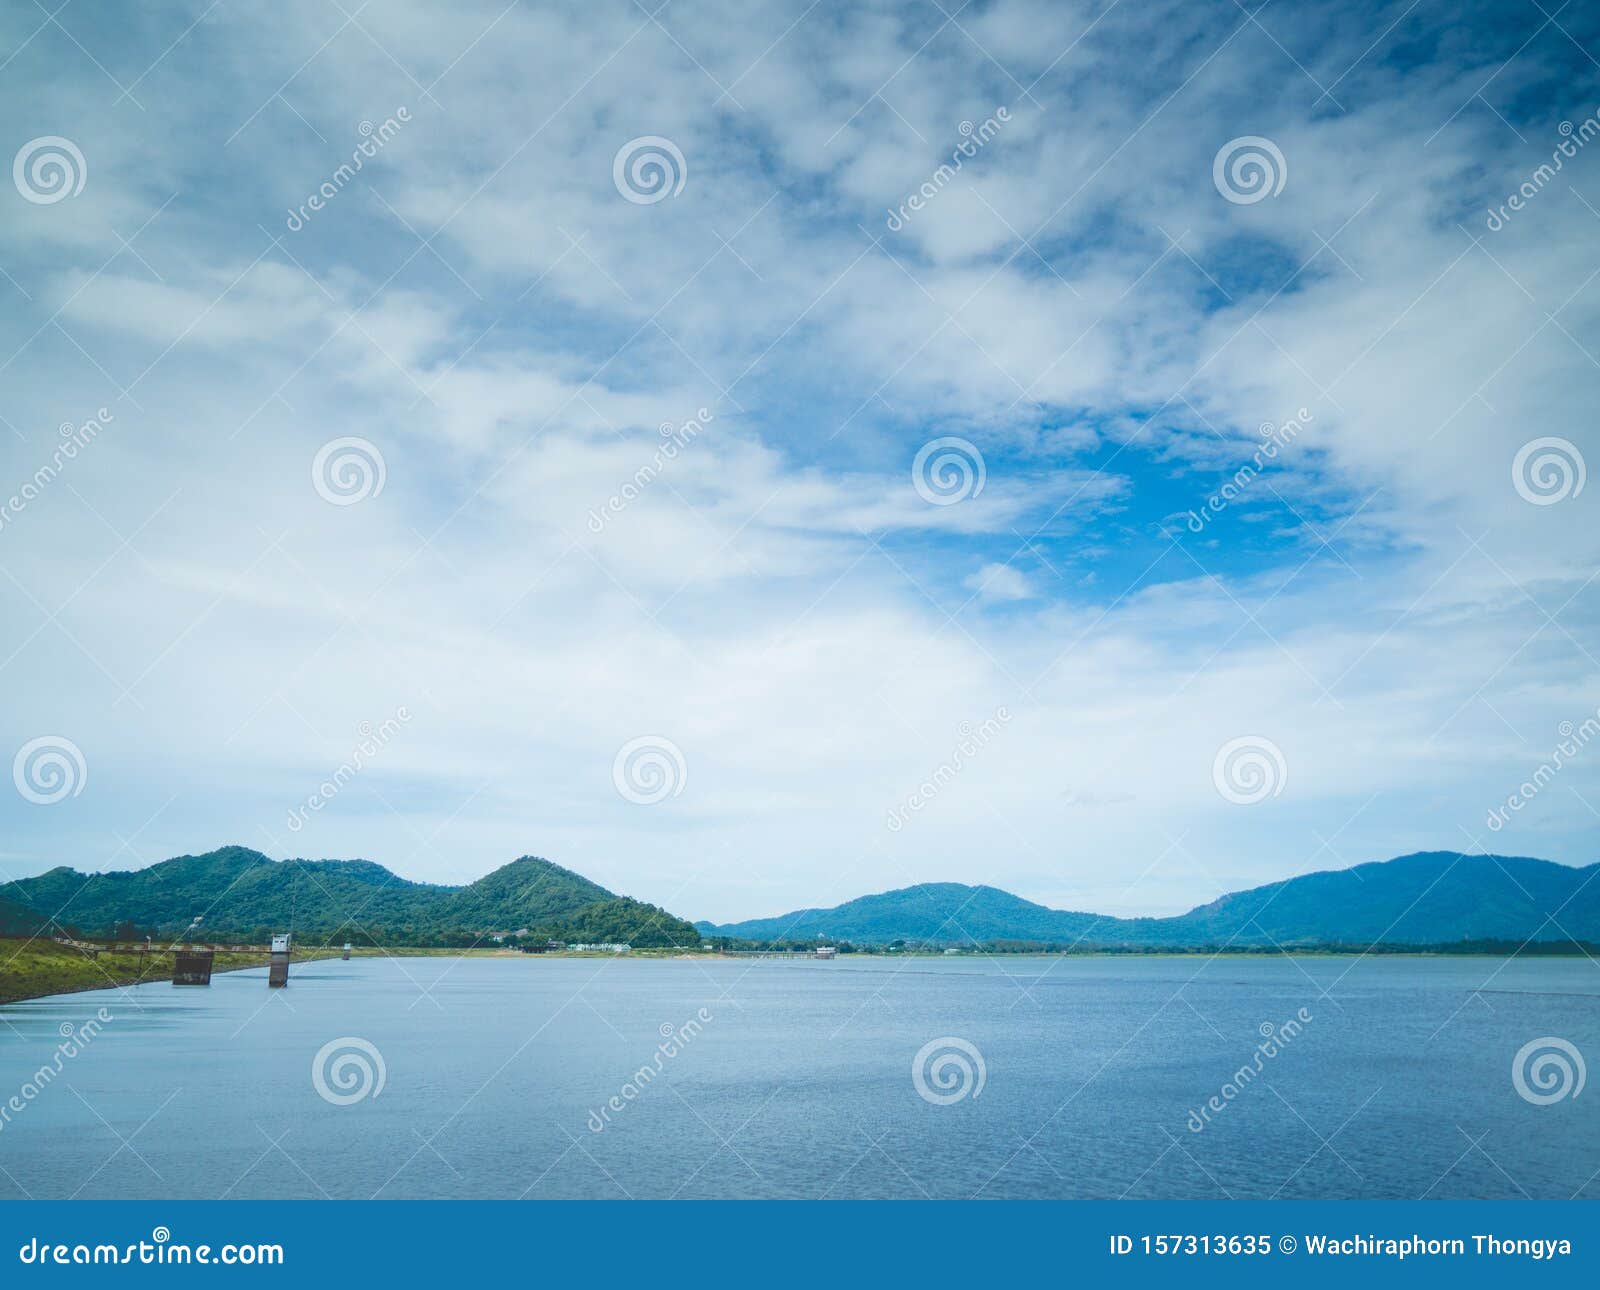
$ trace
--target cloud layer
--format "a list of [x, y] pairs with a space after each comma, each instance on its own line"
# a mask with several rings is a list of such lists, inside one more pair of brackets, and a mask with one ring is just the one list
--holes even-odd
[[[990, 882], [1051, 903], [1115, 913], [1171, 913], [1235, 887], [1430, 846], [1591, 861], [1600, 767], [1579, 756], [1501, 829], [1486, 819], [1598, 706], [1595, 490], [1556, 470], [1598, 461], [1600, 155], [1596, 20], [1574, 9], [1445, 13], [1421, 7], [1046, 4], [680, 7], [307, 3], [258, 14], [195, 3], [4, 18], [6, 147], [62, 137], [82, 155], [82, 191], [51, 201], [22, 175], [0, 199], [0, 359], [8, 397], [1, 445], [0, 616], [7, 750], [59, 735], [84, 754], [83, 791], [54, 804], [1, 800], [8, 872], [126, 866], [236, 840], [280, 856], [367, 856], [412, 877], [461, 882], [530, 851], [697, 918], [736, 919], [927, 879]], [[688, 770], [679, 793], [645, 805], [617, 792], [613, 758], [643, 735], [671, 742]], [[1281, 753], [1281, 784], [1248, 806], [1218, 791], [1217, 752], [1244, 737]], [[402, 706], [411, 720], [300, 830], [286, 818]], [[335, 505], [312, 463], [331, 440], [362, 439], [382, 466]], [[1535, 439], [1562, 440], [1543, 496], [1518, 452]], [[618, 161], [650, 139], [663, 196]], [[61, 434], [106, 409], [105, 428], [65, 461]], [[936, 775], [938, 791], [898, 830], [890, 815]], [[972, 755], [961, 747], [1003, 708], [1009, 720]], [[1218, 162], [1251, 138], [1260, 174]]]

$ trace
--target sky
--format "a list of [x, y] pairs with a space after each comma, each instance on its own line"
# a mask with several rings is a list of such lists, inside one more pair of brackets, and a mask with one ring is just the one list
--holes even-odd
[[989, 883], [1053, 906], [1124, 915], [1175, 913], [1239, 887], [1430, 849], [1593, 861], [1600, 814], [1600, 636], [1600, 484], [1583, 485], [1600, 452], [1600, 12], [1575, 3], [1043, 3], [394, 3], [69, 3], [0, 12], [0, 112], [12, 183], [0, 185], [0, 726], [13, 781], [0, 796], [0, 875], [131, 868], [236, 842], [278, 858], [370, 858], [411, 879], [460, 884], [531, 853], [694, 919], [759, 917], [922, 881]]

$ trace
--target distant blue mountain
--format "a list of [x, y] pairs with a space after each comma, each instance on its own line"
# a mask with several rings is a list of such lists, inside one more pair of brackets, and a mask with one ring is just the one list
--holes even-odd
[[1127, 919], [1051, 909], [992, 887], [946, 883], [924, 884], [860, 898], [829, 909], [805, 909], [777, 917], [726, 924], [697, 923], [701, 933], [755, 940], [829, 938], [871, 944], [904, 941], [955, 945], [1012, 940], [1113, 947], [1286, 946], [1317, 944], [1441, 944], [1465, 940], [1600, 941], [1600, 864], [1579, 868], [1531, 858], [1426, 852], [1342, 870], [1317, 872], [1227, 895], [1175, 917]]

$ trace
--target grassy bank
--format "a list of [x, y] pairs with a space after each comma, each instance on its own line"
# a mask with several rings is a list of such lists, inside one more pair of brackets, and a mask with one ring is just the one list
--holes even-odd
[[[47, 996], [171, 979], [174, 955], [167, 949], [153, 949], [143, 956], [135, 948], [104, 949], [94, 958], [83, 951], [48, 940], [0, 937], [0, 1004]], [[490, 946], [474, 948], [442, 948], [354, 947], [352, 957], [524, 957], [515, 951]], [[243, 952], [217, 950], [213, 962], [213, 974], [267, 965], [268, 955], [265, 948]], [[340, 957], [342, 946], [318, 947], [298, 944], [292, 957], [296, 963]]]
[[[7, 939], [0, 939], [0, 1004], [38, 997], [140, 983], [144, 981], [171, 981], [174, 955], [169, 951], [153, 949], [146, 954], [103, 950], [94, 958], [83, 951], [44, 940]], [[217, 951], [214, 961], [214, 973], [267, 965], [267, 953]], [[335, 949], [296, 949], [294, 957], [298, 962], [338, 955]]]

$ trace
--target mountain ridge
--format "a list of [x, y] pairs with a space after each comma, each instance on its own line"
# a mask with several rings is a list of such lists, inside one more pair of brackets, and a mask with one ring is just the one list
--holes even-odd
[[489, 932], [519, 930], [580, 942], [624, 941], [641, 946], [695, 945], [705, 936], [753, 941], [833, 939], [867, 945], [903, 942], [933, 945], [1017, 943], [1134, 949], [1394, 944], [1440, 945], [1461, 941], [1600, 941], [1600, 864], [1572, 866], [1531, 858], [1426, 852], [1295, 876], [1220, 896], [1175, 916], [1126, 918], [1048, 907], [987, 884], [925, 883], [867, 895], [838, 905], [725, 924], [686, 922], [658, 908], [615, 893], [573, 871], [537, 856], [522, 856], [461, 887], [411, 881], [369, 860], [274, 860], [250, 848], [234, 846], [165, 860], [138, 870], [86, 874], [64, 866], [0, 886], [0, 934], [25, 935], [68, 928], [90, 935], [180, 935], [199, 914], [199, 936], [253, 938], [291, 928], [302, 936], [414, 945], [475, 943]]
[[141, 869], [87, 874], [62, 866], [0, 886], [4, 922], [25, 925], [28, 916], [90, 935], [118, 935], [131, 929], [164, 937], [182, 934], [199, 915], [199, 936], [259, 939], [269, 932], [290, 930], [307, 937], [336, 937], [390, 944], [468, 943], [486, 933], [527, 928], [533, 933], [589, 942], [621, 941], [639, 945], [698, 945], [699, 937], [692, 925], [654, 906], [619, 895], [555, 863], [531, 855], [518, 858], [471, 883], [458, 887], [410, 881], [369, 860], [275, 860], [243, 846], [227, 846], [204, 854], [173, 857]]
[[1136, 948], [1380, 943], [1439, 944], [1463, 940], [1600, 941], [1600, 863], [1576, 868], [1530, 857], [1478, 856], [1455, 852], [1420, 852], [1339, 870], [1322, 870], [1226, 894], [1175, 916], [1127, 918], [1050, 908], [987, 885], [929, 883], [867, 895], [828, 909], [804, 909], [771, 918], [695, 925], [705, 935], [755, 940], [832, 938], [869, 944], [899, 941], [953, 945], [1016, 941]]

